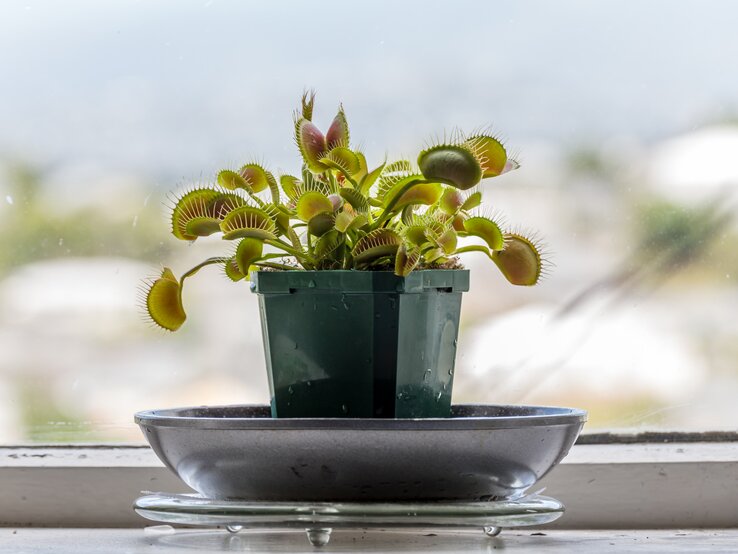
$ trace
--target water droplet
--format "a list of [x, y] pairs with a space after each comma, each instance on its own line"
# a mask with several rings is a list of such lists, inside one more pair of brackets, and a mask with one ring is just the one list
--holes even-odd
[[226, 528], [230, 533], [237, 533], [243, 529], [243, 526], [239, 525], [227, 525]]
[[448, 370], [448, 374], [449, 376], [453, 376], [454, 372], [454, 369], [452, 368]]
[[293, 394], [294, 392], [293, 387], [291, 386], [288, 387], [288, 392], [289, 394]]
[[316, 284], [314, 280], [310, 280], [308, 283], [308, 287], [311, 288], [315, 288], [316, 286]]
[[329, 542], [332, 529], [328, 528], [324, 528], [314, 529], [306, 529], [307, 533], [308, 539], [311, 545], [315, 547], [320, 547], [325, 546]]
[[441, 400], [442, 396], [442, 392], [439, 391], [436, 397], [436, 400], [437, 402]]
[[311, 381], [306, 381], [306, 383], [305, 383], [307, 387], [311, 387], [312, 385]]
[[295, 349], [298, 349], [298, 344], [299, 343], [295, 342], [293, 348], [293, 349], [297, 350]]
[[5, 198], [7, 203], [10, 205], [13, 205], [14, 202], [12, 196], [8, 195]]
[[423, 378], [424, 381], [427, 381], [430, 377], [432, 373], [432, 369], [429, 368], [425, 370]]
[[58, 245], [61, 246], [63, 245], [63, 238], [60, 238], [58, 242]]
[[447, 384], [445, 383], [443, 383], [442, 387], [444, 391], [447, 389]]
[[399, 392], [398, 394], [397, 392], [397, 398], [398, 400], [402, 400], [406, 397], [405, 396], [403, 392]]
[[341, 407], [341, 410], [343, 414], [348, 414], [349, 410], [348, 406], [345, 404], [344, 403]]
[[135, 215], [132, 222], [132, 227], [136, 228], [138, 220], [138, 215]]
[[453, 340], [453, 345], [456, 346], [457, 346], [458, 340], [456, 339]]

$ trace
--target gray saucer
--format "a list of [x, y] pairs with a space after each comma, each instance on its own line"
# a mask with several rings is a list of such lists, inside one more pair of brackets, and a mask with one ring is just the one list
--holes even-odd
[[264, 501], [405, 501], [451, 500], [474, 501], [519, 498], [568, 453], [586, 420], [586, 412], [577, 409], [523, 406], [459, 405], [452, 408], [452, 417], [443, 419], [271, 419], [268, 406], [237, 406], [185, 408], [139, 412], [135, 418], [158, 457], [189, 486], [209, 499], [242, 499]]

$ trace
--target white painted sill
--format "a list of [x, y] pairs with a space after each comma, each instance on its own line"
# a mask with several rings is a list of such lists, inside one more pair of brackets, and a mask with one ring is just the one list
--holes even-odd
[[[621, 444], [576, 444], [562, 463], [543, 479], [538, 488], [545, 488], [545, 493], [564, 502], [568, 511], [553, 527], [572, 529], [738, 528], [738, 442], [716, 442], [630, 443]], [[148, 524], [131, 510], [132, 501], [144, 491], [186, 492], [186, 487], [163, 466], [148, 447], [114, 446], [83, 446], [0, 447], [0, 526], [79, 527], [139, 527]]]

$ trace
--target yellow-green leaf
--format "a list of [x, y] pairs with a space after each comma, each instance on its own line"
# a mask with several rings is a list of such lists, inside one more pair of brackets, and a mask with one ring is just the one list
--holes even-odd
[[313, 217], [312, 217], [308, 223], [308, 231], [313, 235], [319, 237], [333, 229], [336, 221], [335, 215], [331, 212], [323, 212], [317, 214]]
[[403, 243], [398, 248], [395, 259], [395, 274], [404, 277], [410, 274], [417, 265], [420, 259], [420, 252], [415, 248], [408, 250], [407, 246]]
[[457, 188], [445, 188], [441, 196], [439, 203], [440, 208], [445, 214], [453, 215], [461, 208], [464, 203], [464, 198]]
[[296, 209], [298, 218], [305, 222], [309, 222], [314, 216], [324, 212], [333, 213], [333, 205], [329, 198], [321, 192], [315, 191], [308, 191], [301, 195], [297, 202]]
[[263, 249], [263, 243], [261, 240], [254, 238], [244, 238], [239, 244], [236, 251], [235, 258], [236, 264], [239, 270], [244, 276], [247, 275], [250, 267], [252, 265], [262, 257]]
[[394, 255], [402, 241], [401, 237], [392, 230], [385, 228], [380, 228], [366, 235], [357, 241], [352, 251], [355, 264], [367, 263], [382, 257]]
[[169, 268], [164, 268], [160, 277], [151, 284], [146, 297], [146, 307], [148, 314], [153, 322], [165, 330], [174, 331], [180, 328], [186, 319], [186, 314], [182, 305], [181, 292], [181, 286]]
[[472, 150], [479, 161], [483, 171], [482, 178], [494, 177], [499, 175], [504, 172], [507, 160], [507, 155], [506, 150], [500, 141], [493, 137], [484, 135], [477, 135], [468, 139], [465, 143], [471, 151]]
[[527, 286], [532, 286], [538, 283], [541, 275], [542, 267], [541, 257], [537, 247], [528, 239], [518, 234], [508, 234], [506, 240], [505, 249], [494, 254], [493, 259], [496, 264], [507, 280], [514, 285]]
[[480, 205], [482, 199], [482, 195], [480, 191], [476, 191], [468, 196], [464, 201], [461, 207], [461, 210], [468, 211]]
[[264, 240], [276, 238], [276, 230], [274, 221], [267, 213], [262, 210], [248, 206], [243, 206], [232, 211], [225, 217], [221, 223], [221, 229], [224, 233], [223, 238], [229, 240], [240, 238], [255, 238]]
[[464, 221], [464, 228], [467, 233], [482, 238], [487, 244], [492, 251], [501, 251], [505, 246], [505, 239], [501, 230], [497, 223], [489, 219], [482, 216], [475, 216], [469, 218]]
[[258, 193], [266, 189], [269, 185], [269, 178], [268, 173], [261, 165], [254, 163], [243, 165], [239, 172], [241, 176], [248, 185], [252, 192]]

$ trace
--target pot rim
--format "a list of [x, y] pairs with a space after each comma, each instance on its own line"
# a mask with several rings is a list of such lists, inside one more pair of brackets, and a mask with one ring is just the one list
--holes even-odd
[[465, 292], [469, 290], [470, 271], [466, 269], [425, 269], [415, 270], [405, 277], [395, 275], [393, 271], [339, 270], [251, 271], [250, 289], [254, 293], [290, 293], [300, 290], [315, 292], [368, 293], [421, 293], [433, 290], [441, 290], [445, 292]]

